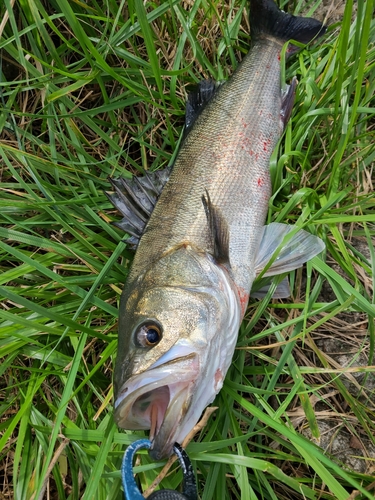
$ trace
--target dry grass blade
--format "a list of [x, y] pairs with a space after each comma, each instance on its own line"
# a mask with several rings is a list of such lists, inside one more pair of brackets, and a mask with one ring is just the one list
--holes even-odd
[[[184, 440], [182, 444], [182, 448], [186, 448], [188, 444], [192, 441], [196, 434], [202, 430], [206, 426], [210, 416], [219, 408], [215, 407], [207, 407], [202, 417], [198, 423], [194, 427]], [[147, 489], [143, 493], [145, 498], [149, 497], [162, 481], [166, 476], [170, 470], [171, 466], [177, 461], [177, 457], [175, 455], [170, 457], [160, 473], [159, 473], [157, 477]]]

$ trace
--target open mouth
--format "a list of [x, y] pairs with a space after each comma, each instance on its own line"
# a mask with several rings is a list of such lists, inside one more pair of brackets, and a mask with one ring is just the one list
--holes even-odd
[[132, 412], [137, 415], [144, 415], [149, 421], [150, 434], [149, 435], [150, 440], [153, 441], [155, 436], [159, 430], [164, 419], [165, 414], [169, 404], [170, 398], [170, 391], [169, 386], [162, 386], [152, 391], [148, 391], [138, 398], [133, 405]]
[[129, 430], [150, 429], [150, 439], [153, 443], [151, 453], [155, 459], [167, 456], [171, 453], [175, 441], [181, 441], [185, 436], [180, 435], [181, 425], [189, 407], [198, 368], [198, 360], [196, 354], [191, 354], [160, 365], [160, 360], [143, 373], [131, 377], [122, 387], [115, 402], [115, 420], [118, 426]]

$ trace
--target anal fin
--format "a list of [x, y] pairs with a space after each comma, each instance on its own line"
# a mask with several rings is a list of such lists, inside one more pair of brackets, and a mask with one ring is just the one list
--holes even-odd
[[293, 77], [291, 82], [282, 93], [281, 114], [280, 112], [281, 118], [282, 127], [284, 130], [290, 118], [292, 111], [294, 103], [295, 97], [295, 93], [298, 82], [296, 77]]

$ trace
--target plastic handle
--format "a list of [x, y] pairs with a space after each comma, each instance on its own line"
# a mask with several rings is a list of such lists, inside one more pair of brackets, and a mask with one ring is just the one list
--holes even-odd
[[[160, 490], [153, 493], [148, 500], [198, 500], [194, 471], [188, 456], [179, 444], [175, 443], [173, 449], [179, 460], [183, 474], [183, 494], [173, 490]], [[141, 448], [150, 449], [151, 445], [150, 441], [146, 439], [141, 439], [128, 446], [124, 455], [121, 469], [122, 481], [126, 500], [145, 500], [139, 489], [134, 478], [133, 467], [133, 459], [136, 452]]]

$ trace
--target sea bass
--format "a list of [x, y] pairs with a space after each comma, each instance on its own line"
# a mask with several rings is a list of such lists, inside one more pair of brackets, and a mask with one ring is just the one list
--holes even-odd
[[[268, 263], [277, 247], [280, 251], [264, 275], [275, 275], [295, 269], [323, 250], [324, 244], [315, 236], [282, 224], [264, 226], [271, 192], [269, 166], [270, 158], [292, 109], [295, 81], [283, 95], [280, 88], [280, 52], [284, 43], [291, 39], [307, 44], [326, 30], [319, 21], [290, 15], [279, 10], [272, 0], [250, 0], [250, 19], [252, 48], [229, 80], [216, 88], [214, 82], [204, 82], [188, 101], [186, 134], [172, 170], [132, 179], [113, 181], [114, 191], [109, 197], [125, 217], [119, 226], [132, 235], [131, 243], [139, 244], [121, 298], [119, 316], [119, 343], [114, 377], [115, 419], [119, 427], [127, 429], [150, 429], [151, 453], [155, 460], [171, 455], [174, 442], [181, 442], [197, 423], [202, 412], [220, 390], [234, 353], [239, 327], [246, 309], [253, 281]], [[289, 45], [290, 52], [298, 49]], [[287, 296], [282, 289], [279, 296]], [[288, 243], [282, 244], [285, 235]]]

